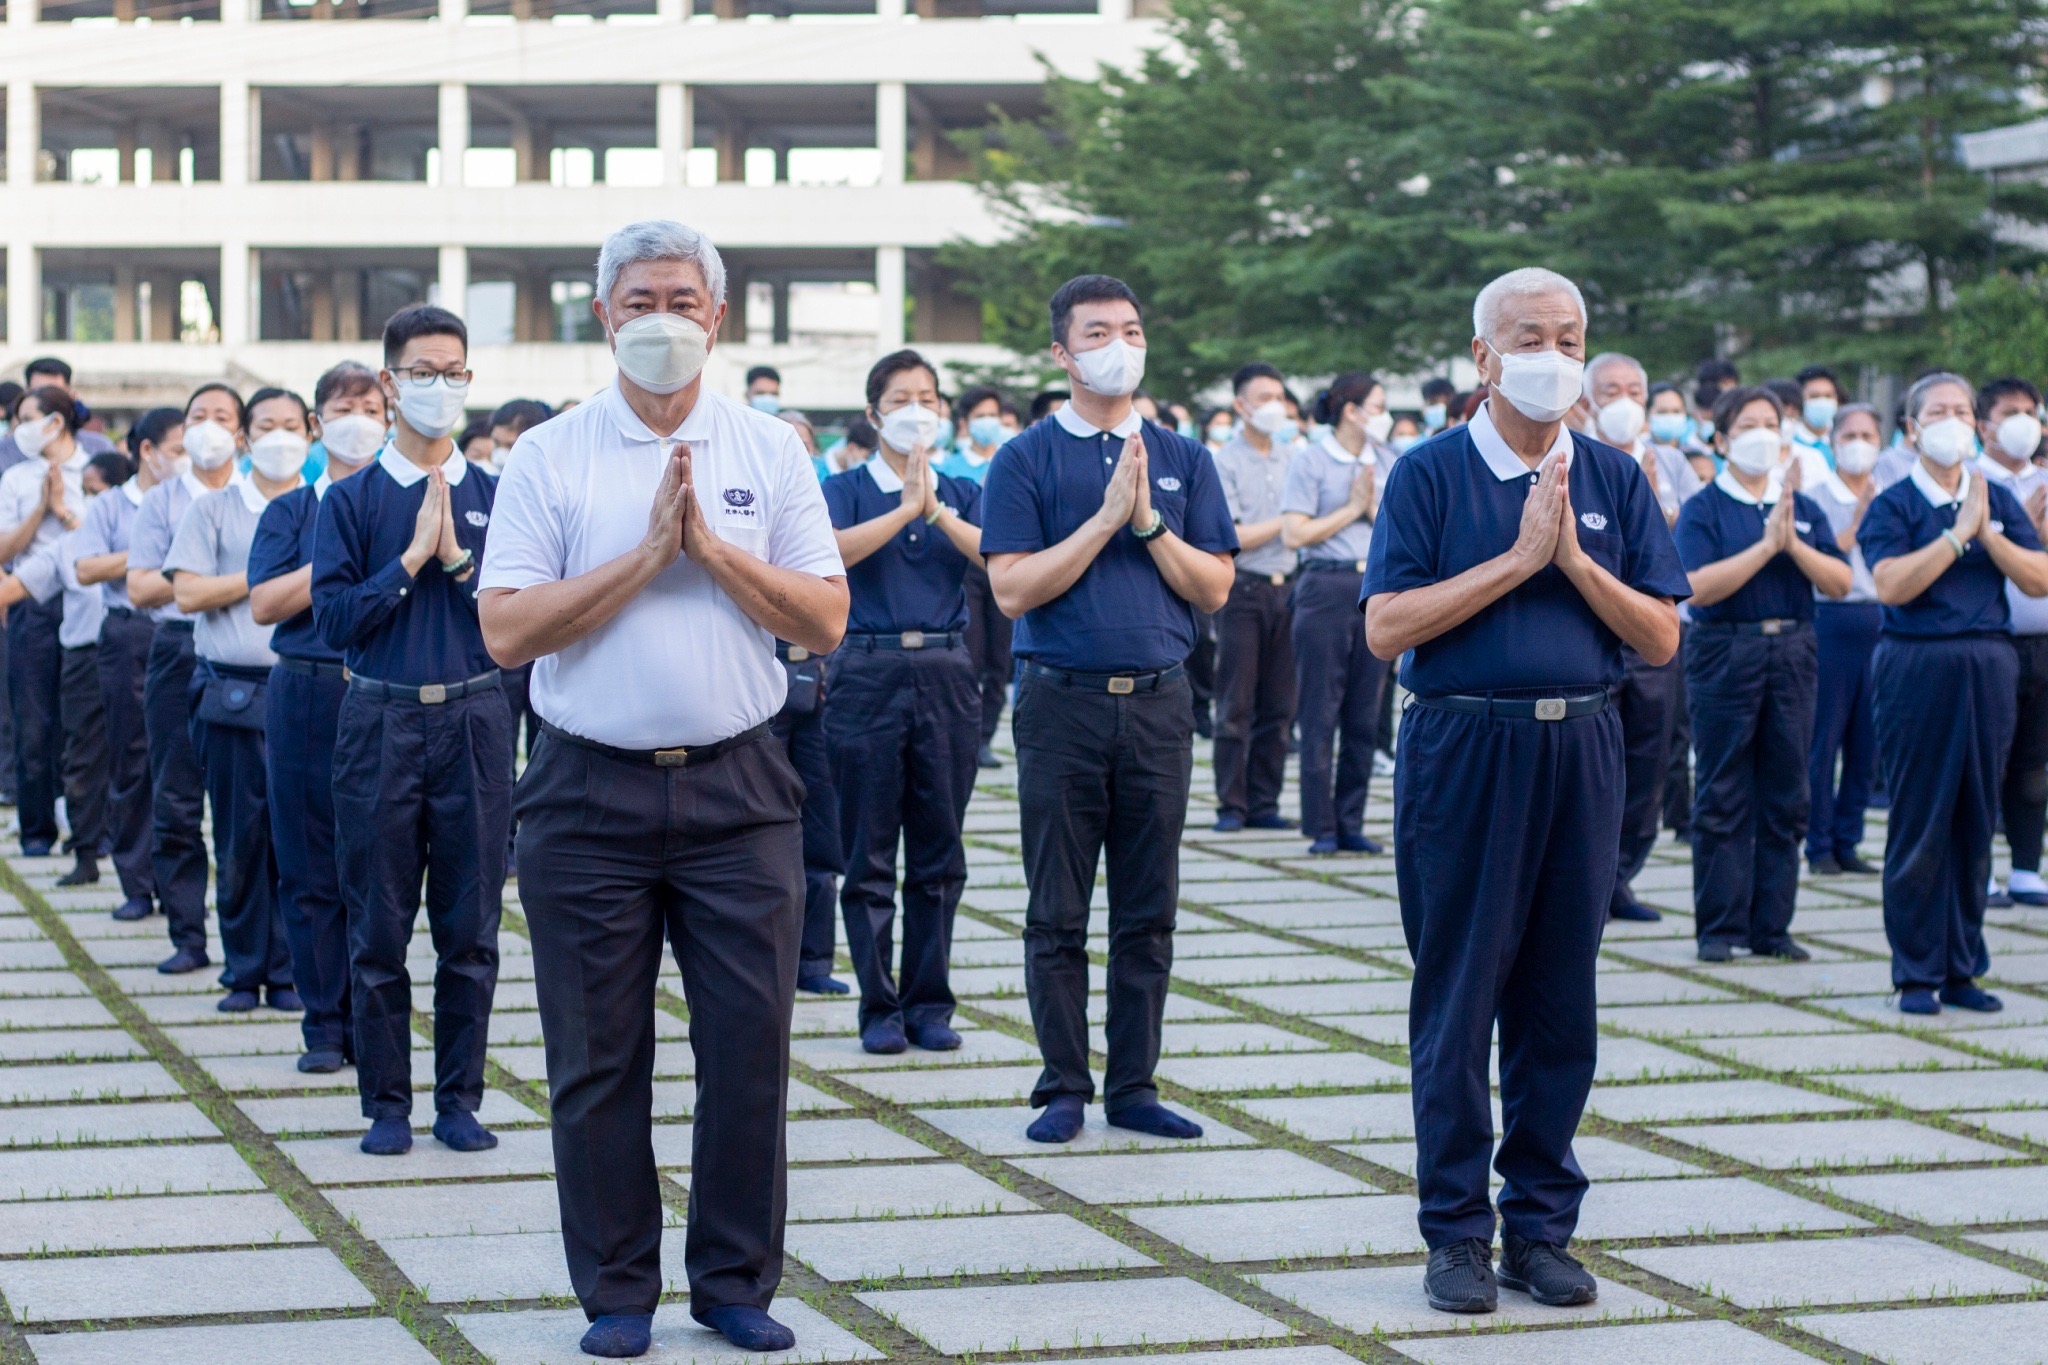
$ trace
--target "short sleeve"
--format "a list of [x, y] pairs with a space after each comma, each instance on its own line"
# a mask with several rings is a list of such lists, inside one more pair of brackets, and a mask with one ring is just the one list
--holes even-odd
[[33, 599], [40, 603], [47, 603], [58, 595], [64, 586], [57, 568], [54, 542], [40, 550], [26, 553], [17, 560], [12, 572]]
[[[1374, 595], [1405, 591], [1440, 582], [1439, 547], [1443, 518], [1436, 490], [1423, 463], [1406, 457], [1396, 463], [1388, 479], [1373, 528], [1360, 602]], [[1301, 459], [1298, 455], [1287, 479], [1291, 491]]]
[[211, 494], [191, 505], [172, 540], [162, 566], [166, 575], [179, 572], [210, 576], [219, 572], [219, 536], [218, 517], [221, 495]]
[[111, 499], [126, 496], [116, 489], [92, 500], [88, 505], [79, 527], [69, 538], [70, 549], [66, 552], [71, 556], [73, 565], [79, 559], [111, 553]]
[[779, 568], [824, 577], [841, 576], [846, 573], [821, 485], [794, 431], [786, 428], [782, 438], [785, 448], [777, 463], [783, 474], [783, 490], [768, 536], [768, 562]]
[[[1691, 586], [1662, 509], [1645, 476], [1631, 457], [1621, 456], [1626, 475], [1621, 507], [1624, 520], [1628, 587], [1648, 595], [1676, 599], [1691, 597]], [[1582, 447], [1575, 450], [1574, 460], [1586, 458], [1588, 452]]]
[[[1299, 451], [1292, 457], [1285, 477], [1280, 511], [1284, 514], [1298, 514], [1312, 517], [1316, 516], [1320, 500], [1320, 489], [1313, 463], [1315, 458], [1313, 445]], [[1379, 526], [1375, 521], [1375, 535]]]
[[[1867, 564], [1874, 570], [1882, 561], [1912, 552], [1921, 547], [1913, 543], [1913, 529], [1902, 505], [1903, 498], [1890, 496], [1888, 490], [1873, 501], [1865, 513], [1857, 535], [1857, 542]], [[1909, 488], [1909, 496], [1919, 496], [1917, 491]]]
[[306, 505], [303, 498], [295, 496], [273, 500], [263, 511], [252, 538], [248, 564], [248, 581], [252, 587], [284, 576], [299, 568], [300, 521], [299, 510]]
[[566, 570], [566, 549], [559, 499], [553, 492], [550, 467], [541, 450], [531, 448], [531, 433], [520, 436], [497, 484], [483, 563], [477, 581], [478, 592], [491, 588], [520, 589], [563, 580]]
[[1672, 530], [1672, 535], [1680, 562], [1688, 570], [1696, 570], [1727, 557], [1728, 552], [1723, 550], [1709, 514], [1713, 504], [1711, 499], [1697, 498], [1683, 504]]
[[1170, 433], [1168, 439], [1179, 441], [1187, 455], [1189, 482], [1186, 511], [1181, 539], [1194, 547], [1212, 553], [1236, 553], [1240, 547], [1229, 504], [1224, 494], [1214, 461], [1207, 449]]
[[958, 501], [955, 507], [956, 515], [969, 525], [981, 526], [983, 489], [980, 483], [971, 478], [961, 478], [956, 481]]
[[33, 492], [24, 496], [23, 479], [15, 473], [16, 469], [31, 469], [29, 463], [25, 460], [22, 464], [11, 467], [5, 474], [0, 474], [0, 532], [13, 532], [22, 525], [32, 504]]
[[2018, 497], [2005, 487], [1993, 483], [1990, 490], [1993, 498], [1992, 515], [2003, 523], [2002, 533], [2009, 541], [2023, 549], [2038, 550], [2042, 548], [2037, 532]]
[[831, 524], [838, 530], [848, 529], [857, 524], [859, 520], [853, 494], [842, 481], [835, 477], [824, 480], [821, 486]]
[[1038, 441], [1033, 440], [1029, 448], [1022, 448], [1030, 433], [1002, 447], [990, 464], [982, 495], [982, 554], [1035, 553], [1046, 548], [1043, 512], [1036, 476]]
[[166, 514], [167, 498], [153, 489], [139, 507], [131, 530], [128, 565], [131, 570], [159, 570], [169, 547], [171, 536]]
[[1224, 450], [1215, 453], [1213, 462], [1217, 477], [1233, 522], [1242, 522], [1244, 518], [1237, 459], [1227, 454], [1230, 448], [1226, 446]]
[[1815, 500], [1800, 493], [1795, 504], [1796, 520], [1806, 522], [1807, 529], [1799, 534], [1801, 539], [1816, 551], [1845, 562], [1848, 558], [1836, 542], [1829, 513]]

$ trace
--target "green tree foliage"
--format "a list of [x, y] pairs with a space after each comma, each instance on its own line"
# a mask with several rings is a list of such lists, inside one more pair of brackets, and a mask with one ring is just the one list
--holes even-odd
[[[1937, 359], [1948, 335], [1943, 310], [1992, 260], [1986, 183], [1955, 160], [1956, 135], [2017, 120], [2048, 21], [2048, 0], [1545, 0], [1177, 0], [1170, 47], [1095, 81], [1053, 80], [1046, 123], [1002, 126], [980, 147], [980, 179], [1015, 233], [999, 247], [948, 251], [985, 305], [989, 337], [1028, 351], [1045, 345], [1044, 299], [1061, 278], [1096, 269], [1128, 278], [1150, 307], [1154, 378], [1190, 388], [1255, 355], [1301, 372], [1424, 365], [1465, 349], [1472, 291], [1491, 274], [1518, 264], [1546, 263], [1579, 279], [1595, 312], [1595, 343], [1628, 348], [1664, 372], [1722, 348], [1743, 355], [1759, 375], [1812, 359], [1903, 368]], [[1998, 212], [2021, 222], [2048, 220], [2048, 191], [2009, 183], [1998, 187]], [[2001, 265], [2031, 265], [2003, 244]]]
[[2041, 386], [2048, 383], [2048, 279], [2037, 273], [2021, 276], [2001, 272], [1959, 288], [1947, 320], [1947, 344], [1942, 353], [1944, 362], [1979, 384], [1995, 377], [2018, 376]]

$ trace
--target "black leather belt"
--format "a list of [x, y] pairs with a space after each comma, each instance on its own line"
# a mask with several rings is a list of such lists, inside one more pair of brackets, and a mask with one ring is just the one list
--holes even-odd
[[106, 615], [125, 619], [130, 618], [142, 617], [146, 614], [129, 606], [110, 605], [105, 608]]
[[1353, 560], [1342, 560], [1319, 558], [1300, 560], [1299, 568], [1301, 573], [1326, 573], [1339, 572], [1362, 575], [1365, 571], [1367, 562], [1364, 558]]
[[501, 687], [500, 670], [492, 669], [471, 678], [452, 683], [414, 686], [392, 683], [352, 674], [348, 675], [349, 685], [369, 696], [411, 701], [427, 705], [436, 705]]
[[252, 682], [266, 682], [270, 673], [269, 667], [257, 665], [236, 665], [201, 659], [198, 665], [210, 674], [220, 677]]
[[1792, 618], [1769, 618], [1753, 621], [1726, 622], [1712, 621], [1693, 621], [1693, 628], [1701, 631], [1744, 635], [1775, 636], [1794, 633], [1810, 627], [1810, 623]]
[[280, 655], [277, 660], [277, 666], [288, 671], [308, 676], [344, 679], [349, 677], [346, 667], [339, 662], [319, 661]]
[[1524, 698], [1503, 698], [1478, 695], [1449, 695], [1430, 698], [1414, 697], [1413, 704], [1453, 712], [1499, 717], [1556, 721], [1594, 715], [1606, 709], [1609, 703], [1608, 692], [1601, 691], [1572, 697]]
[[159, 629], [175, 630], [189, 633], [193, 631], [195, 623], [188, 619], [164, 619], [158, 622]]
[[1276, 587], [1283, 586], [1289, 582], [1293, 575], [1289, 573], [1262, 573], [1241, 569], [1237, 569], [1236, 574], [1237, 581], [1264, 584]]
[[707, 763], [770, 733], [772, 722], [763, 722], [745, 731], [709, 744], [649, 750], [630, 750], [608, 745], [571, 733], [540, 718], [539, 723], [543, 733], [565, 742], [623, 762], [666, 768], [688, 768]]
[[1026, 661], [1021, 664], [1024, 671], [1062, 686], [1117, 695], [1127, 695], [1142, 691], [1153, 691], [1184, 674], [1185, 666], [1179, 663], [1158, 671], [1118, 673], [1089, 673], [1053, 668]]
[[929, 632], [912, 630], [894, 634], [848, 634], [845, 638], [846, 647], [865, 650], [894, 649], [909, 651], [929, 649], [948, 649], [965, 645], [965, 633], [938, 631]]

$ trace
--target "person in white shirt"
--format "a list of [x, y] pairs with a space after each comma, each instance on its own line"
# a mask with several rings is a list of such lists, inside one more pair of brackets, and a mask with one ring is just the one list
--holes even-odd
[[488, 650], [506, 668], [534, 661], [530, 698], [543, 730], [518, 789], [517, 866], [545, 1035], [565, 1246], [574, 1288], [592, 1325], [581, 1343], [586, 1354], [625, 1357], [646, 1352], [660, 1295], [663, 1216], [651, 1137], [654, 990], [665, 936], [673, 944], [689, 1005], [697, 1090], [685, 1256], [693, 1316], [746, 1351], [787, 1351], [796, 1337], [766, 1313], [780, 1279], [785, 1201], [787, 1055], [804, 895], [800, 821], [802, 784], [769, 729], [788, 685], [775, 640], [825, 654], [840, 644], [850, 603], [844, 569], [812, 463], [789, 425], [704, 389], [701, 368], [726, 311], [724, 264], [706, 236], [679, 223], [648, 220], [614, 232], [598, 257], [594, 309], [610, 337], [620, 373], [614, 387], [520, 437], [505, 467], [479, 585], [479, 617]]

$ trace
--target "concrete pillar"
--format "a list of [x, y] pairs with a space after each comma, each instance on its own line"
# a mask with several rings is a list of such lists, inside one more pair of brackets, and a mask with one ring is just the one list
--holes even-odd
[[[468, 0], [438, 0], [438, 16], [442, 23], [459, 25], [467, 20], [469, 9]], [[447, 155], [444, 151], [444, 162]]]
[[787, 183], [789, 179], [788, 163], [789, 145], [785, 142], [777, 142], [772, 149], [774, 154], [774, 179], [776, 183]]
[[1098, 0], [1100, 17], [1105, 21], [1116, 22], [1126, 21], [1132, 17], [1132, 7], [1131, 0]]
[[9, 27], [19, 26], [26, 28], [38, 22], [40, 5], [39, 0], [9, 0], [7, 20]]
[[[324, 123], [317, 123], [311, 130], [309, 141], [309, 179], [318, 182], [331, 181], [337, 179], [336, 170], [335, 141], [332, 128]], [[330, 7], [320, 6], [313, 12], [318, 13]]]
[[[465, 84], [458, 82], [443, 82], [439, 89], [438, 137], [441, 183], [443, 187], [458, 188], [462, 185], [465, 154], [470, 142], [470, 111], [468, 91]], [[450, 0], [443, 0], [445, 18], [445, 8]]]
[[332, 277], [323, 272], [312, 272], [308, 297], [309, 339], [316, 341], [335, 341], [343, 339], [335, 333], [335, 296]]
[[118, 161], [117, 180], [124, 184], [131, 184], [136, 182], [136, 163], [137, 138], [134, 124], [124, 123], [118, 127], [116, 138], [117, 157]]
[[255, 335], [253, 320], [254, 291], [253, 287], [254, 253], [246, 241], [223, 242], [220, 254], [220, 286], [218, 298], [217, 321], [222, 345], [231, 348], [247, 344]]
[[176, 183], [179, 178], [179, 144], [174, 132], [161, 125], [156, 125], [151, 129], [148, 143], [151, 153], [151, 180], [155, 183]]
[[876, 88], [876, 144], [880, 154], [880, 184], [891, 185], [903, 183], [906, 175], [907, 91], [903, 82], [880, 82]]
[[876, 11], [878, 20], [885, 22], [900, 21], [904, 18], [906, 11], [905, 0], [876, 0]]
[[440, 306], [460, 316], [466, 315], [466, 298], [469, 279], [469, 263], [466, 245], [442, 245], [439, 249], [437, 277]]
[[686, 21], [689, 16], [689, 0], [657, 0], [656, 11], [658, 22], [665, 24], [678, 24]]
[[254, 0], [220, 0], [221, 23], [225, 24], [240, 25], [250, 22], [253, 18], [253, 8]]
[[7, 338], [10, 346], [21, 347], [40, 340], [41, 305], [41, 284], [38, 252], [33, 240], [23, 236], [15, 236], [7, 242]]
[[772, 305], [771, 340], [777, 344], [787, 344], [790, 339], [790, 281], [786, 278], [777, 278], [771, 282]]
[[113, 339], [118, 342], [138, 341], [136, 300], [137, 286], [136, 272], [133, 264], [116, 264], [114, 270]]
[[[7, 84], [7, 183], [15, 189], [26, 189], [35, 183], [40, 154], [39, 90], [24, 76], [19, 76]], [[10, 20], [16, 19], [21, 11], [28, 8], [15, 0], [11, 0], [9, 11]]]
[[361, 125], [343, 124], [333, 131], [335, 180], [351, 182], [361, 179]]
[[906, 262], [904, 248], [898, 244], [876, 247], [875, 275], [878, 298], [879, 322], [876, 343], [878, 349], [886, 353], [902, 348], [905, 343]]
[[685, 160], [691, 139], [689, 90], [681, 83], [665, 82], [656, 86], [656, 144], [661, 164], [661, 185], [665, 188], [680, 187], [684, 182]]
[[334, 271], [332, 285], [335, 303], [335, 319], [336, 339], [340, 341], [354, 341], [362, 338], [362, 288], [360, 273], [351, 269]]
[[533, 0], [511, 0], [511, 14], [516, 22], [525, 22], [533, 19]]
[[[252, 161], [255, 149], [253, 98], [249, 84], [244, 80], [223, 81], [220, 91], [219, 144], [219, 175], [222, 186], [244, 186], [253, 178]], [[235, 0], [224, 0], [223, 14], [228, 13]], [[230, 288], [224, 284], [224, 294]]]
[[746, 130], [729, 114], [722, 113], [715, 136], [715, 144], [717, 163], [717, 179], [722, 182], [744, 181], [745, 176], [744, 164], [746, 145]]
[[143, 339], [150, 341], [175, 341], [179, 339], [180, 325], [179, 307], [182, 281], [176, 274], [159, 274], [151, 275], [149, 304], [146, 321], [147, 333]]

